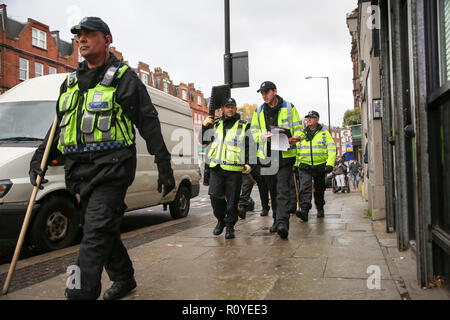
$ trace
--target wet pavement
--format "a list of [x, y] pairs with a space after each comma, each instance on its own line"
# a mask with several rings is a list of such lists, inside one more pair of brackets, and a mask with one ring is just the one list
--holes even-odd
[[[417, 286], [414, 254], [410, 252], [399, 252], [396, 248], [395, 234], [386, 234], [384, 221], [373, 221], [365, 217], [364, 210], [368, 207], [358, 191], [347, 194], [334, 194], [327, 190], [326, 194], [325, 219], [316, 218], [316, 209], [311, 209], [309, 222], [303, 222], [295, 216], [291, 216], [289, 236], [286, 241], [268, 231], [272, 223], [272, 216], [260, 217], [260, 204], [257, 200], [256, 211], [247, 213], [247, 218], [236, 223], [236, 239], [225, 240], [223, 235], [213, 236], [212, 231], [216, 223], [211, 211], [180, 220], [172, 221], [122, 234], [135, 268], [135, 275], [138, 286], [125, 300], [304, 300], [314, 299], [329, 300], [356, 300], [449, 299], [448, 290], [436, 288], [425, 290]], [[14, 288], [14, 283], [35, 269], [44, 268], [42, 264], [69, 255], [76, 255], [77, 246], [62, 251], [19, 261], [11, 292], [0, 299], [64, 299], [63, 293], [68, 276], [61, 267], [57, 274], [32, 284]], [[112, 285], [105, 272], [102, 281], [103, 292]], [[7, 271], [7, 264], [0, 267], [0, 275]], [[68, 261], [58, 263], [66, 268]]]

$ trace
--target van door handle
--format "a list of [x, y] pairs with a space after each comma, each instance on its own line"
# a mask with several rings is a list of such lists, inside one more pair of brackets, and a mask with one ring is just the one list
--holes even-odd
[[180, 152], [179, 157], [183, 157], [183, 153], [181, 153]]

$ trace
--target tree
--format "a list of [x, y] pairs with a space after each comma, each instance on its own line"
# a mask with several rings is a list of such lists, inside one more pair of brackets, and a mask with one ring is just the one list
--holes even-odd
[[249, 104], [247, 103], [237, 109], [239, 110], [238, 111], [243, 113], [243, 119], [251, 119], [256, 108], [257, 108], [257, 104]]
[[347, 126], [356, 125], [361, 123], [361, 114], [360, 116], [361, 111], [360, 108], [353, 108], [355, 109], [350, 109], [348, 110], [344, 113], [343, 126]]

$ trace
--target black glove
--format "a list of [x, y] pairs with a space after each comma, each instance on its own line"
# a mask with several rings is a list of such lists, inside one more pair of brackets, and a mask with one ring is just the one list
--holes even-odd
[[48, 180], [44, 178], [45, 172], [44, 172], [39, 168], [30, 168], [29, 175], [30, 179], [30, 183], [34, 186], [36, 186], [36, 180], [38, 176], [38, 175], [42, 177], [39, 187], [40, 190], [44, 189], [43, 184], [47, 183], [48, 181]]
[[327, 173], [331, 173], [333, 171], [333, 167], [331, 166], [326, 166], [325, 169], [326, 174]]
[[158, 191], [160, 194], [163, 190], [163, 186], [164, 186], [164, 190], [163, 197], [164, 197], [174, 189], [175, 185], [175, 181], [173, 175], [173, 171], [170, 164], [170, 160], [165, 162], [157, 163], [159, 175], [158, 176]]

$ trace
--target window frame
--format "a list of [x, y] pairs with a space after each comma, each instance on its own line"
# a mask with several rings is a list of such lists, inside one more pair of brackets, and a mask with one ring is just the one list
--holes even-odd
[[[149, 73], [145, 71], [141, 70], [140, 69], [141, 76], [141, 80], [147, 87], [149, 84]], [[145, 82], [144, 80], [145, 78]]]
[[[47, 34], [46, 32], [36, 28], [32, 27], [32, 45], [35, 47], [41, 48], [42, 49], [47, 50]], [[43, 44], [40, 43], [43, 42]], [[35, 35], [36, 32], [36, 37]], [[41, 37], [42, 35], [42, 39]]]
[[[44, 75], [44, 64], [37, 62], [34, 63], [35, 67], [34, 78], [39, 77]], [[37, 71], [38, 64], [41, 68], [41, 73], [38, 74]]]
[[[19, 57], [19, 80], [24, 81], [29, 79], [29, 60]], [[26, 63], [26, 70], [22, 68], [22, 61], [25, 61]], [[24, 71], [26, 72], [26, 77], [22, 79], [21, 72]]]
[[169, 83], [167, 81], [163, 81], [163, 91], [168, 94], [169, 92]]
[[[53, 74], [57, 74], [57, 69], [56, 67], [48, 66], [48, 73], [49, 75]], [[54, 72], [51, 72], [51, 70], [54, 70]]]

